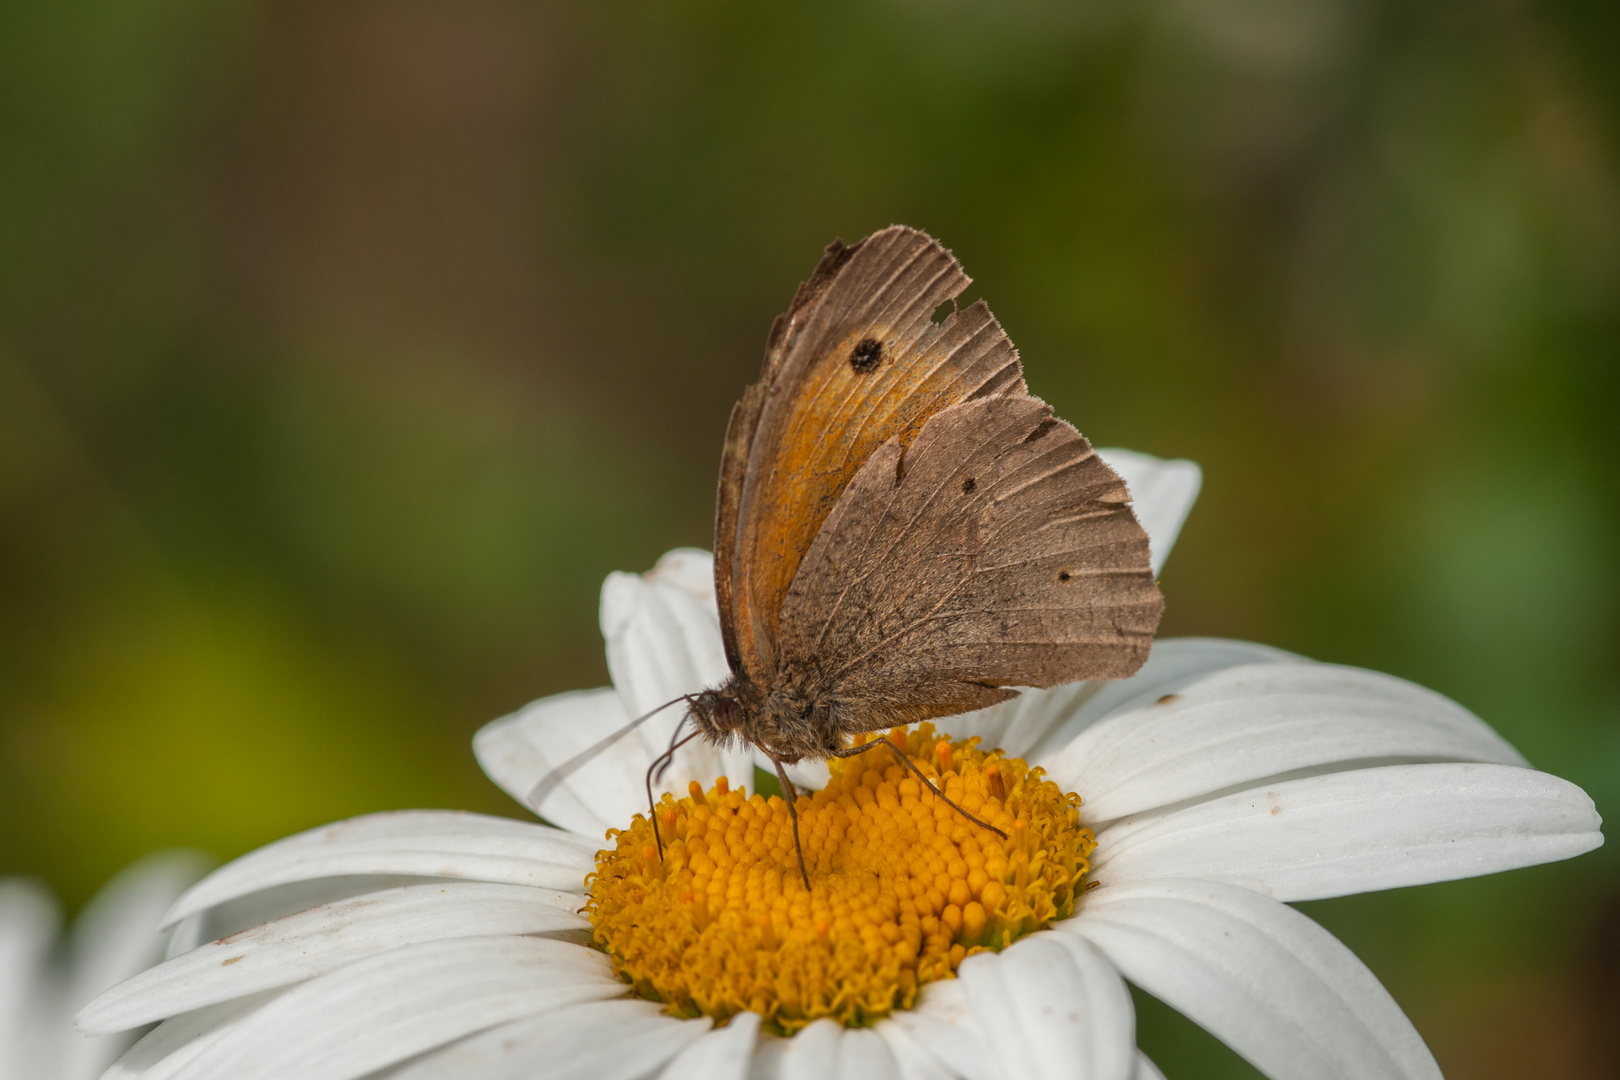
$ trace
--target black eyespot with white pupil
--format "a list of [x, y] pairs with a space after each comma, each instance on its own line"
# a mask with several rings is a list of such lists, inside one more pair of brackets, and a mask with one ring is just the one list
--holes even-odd
[[866, 374], [876, 369], [882, 360], [883, 344], [875, 338], [865, 338], [856, 344], [850, 355], [850, 364], [853, 371], [858, 374]]

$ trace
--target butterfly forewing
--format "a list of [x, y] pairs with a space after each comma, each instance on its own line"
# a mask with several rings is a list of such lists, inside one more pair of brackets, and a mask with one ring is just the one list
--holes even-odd
[[1131, 513], [1124, 484], [1076, 431], [1033, 396], [1014, 394], [959, 403], [932, 416], [908, 448], [893, 439], [875, 452], [853, 478], [803, 560], [781, 611], [780, 666], [788, 672], [817, 672], [815, 680], [835, 689], [834, 720], [845, 730], [867, 730], [981, 707], [1007, 696], [998, 686], [1038, 686], [1129, 675], [1144, 661], [1163, 603], [1150, 571], [1147, 537]]
[[855, 474], [884, 443], [909, 444], [930, 417], [949, 406], [976, 398], [1025, 393], [1016, 353], [982, 302], [935, 323], [933, 312], [962, 291], [970, 281], [947, 250], [917, 230], [895, 227], [876, 233], [851, 249], [836, 244], [773, 332], [762, 377], [735, 409], [722, 464], [716, 534], [716, 581], [728, 651], [735, 672], [768, 687], [778, 666], [778, 617], [804, 555]]
[[737, 524], [748, 452], [768, 390], [768, 383], [763, 381], [749, 386], [733, 409], [724, 442], [716, 505], [715, 550], [715, 587], [725, 653], [732, 672], [758, 672], [758, 656], [750, 647], [749, 662], [745, 662], [738, 639], [735, 577]]

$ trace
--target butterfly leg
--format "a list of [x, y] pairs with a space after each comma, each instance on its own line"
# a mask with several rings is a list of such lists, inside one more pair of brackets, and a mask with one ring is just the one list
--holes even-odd
[[[683, 738], [673, 739], [669, 748], [650, 764], [646, 774], [645, 784], [649, 805], [649, 816], [654, 833], [660, 861], [662, 862], [664, 855], [664, 849], [658, 824], [655, 800], [653, 794], [653, 782], [660, 780], [670, 765], [677, 750], [699, 735], [702, 731], [695, 731]], [[685, 722], [684, 718], [674, 731], [676, 736]]]
[[797, 790], [788, 777], [781, 761], [767, 751], [767, 755], [771, 757], [777, 776], [788, 805], [792, 822], [797, 859], [803, 882], [807, 891], [810, 887], [807, 871], [803, 857], [799, 831], [799, 823], [796, 808]]
[[910, 770], [933, 793], [967, 819], [982, 827], [990, 830], [1005, 839], [1007, 835], [999, 829], [980, 819], [949, 798], [887, 737], [868, 741], [863, 744], [830, 751], [829, 756], [844, 758], [857, 756], [881, 744], [888, 746], [902, 765]]
[[891, 749], [901, 764], [915, 774], [919, 780], [937, 796], [963, 816], [974, 823], [995, 833], [1007, 840], [1007, 833], [980, 819], [952, 800], [922, 772], [914, 762], [888, 739], [880, 740]]
[[828, 751], [829, 756], [845, 759], [857, 756], [877, 747], [880, 743], [889, 741], [885, 738], [871, 740], [862, 744]]

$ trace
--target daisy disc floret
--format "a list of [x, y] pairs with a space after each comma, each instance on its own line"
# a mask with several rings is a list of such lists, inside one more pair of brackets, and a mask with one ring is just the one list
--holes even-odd
[[640, 996], [663, 1002], [673, 1015], [727, 1018], [741, 1011], [758, 1012], [769, 1029], [788, 1035], [825, 1016], [848, 1026], [865, 1026], [915, 1002], [920, 985], [951, 977], [966, 956], [1000, 948], [1073, 912], [1096, 840], [1079, 821], [1080, 800], [1019, 759], [979, 748], [979, 739], [943, 740], [928, 723], [887, 736], [949, 798], [1006, 835], [975, 824], [927, 789], [883, 747], [831, 764], [829, 785], [796, 801], [809, 889], [800, 878], [787, 802], [730, 789], [724, 777], [706, 792], [694, 781], [684, 799], [666, 795], [654, 810], [667, 843], [661, 859], [648, 817], [608, 834], [613, 846], [598, 853], [586, 907], [596, 939]]

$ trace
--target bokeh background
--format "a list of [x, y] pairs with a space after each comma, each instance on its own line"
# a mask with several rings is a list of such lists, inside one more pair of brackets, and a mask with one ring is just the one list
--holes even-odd
[[[1201, 461], [1207, 486], [1165, 575], [1166, 633], [1237, 636], [1412, 678], [1457, 698], [1620, 818], [1620, 9], [1606, 0], [1219, 0], [791, 3], [691, 0], [584, 5], [458, 0], [13, 0], [0, 6], [0, 871], [41, 874], [73, 907], [141, 852], [184, 843], [227, 858], [292, 831], [371, 809], [435, 805], [520, 814], [476, 769], [467, 742], [477, 726], [539, 695], [604, 682], [595, 595], [608, 570], [646, 568], [669, 546], [708, 545], [717, 450], [731, 402], [756, 372], [766, 329], [827, 242], [900, 221], [928, 228], [956, 251], [1023, 352], [1029, 383], [1097, 442]], [[1469, 882], [1307, 905], [1385, 979], [1453, 1078], [1620, 1076], [1620, 853], [1614, 845], [1573, 862]], [[1155, 1002], [1141, 997], [1141, 1041], [1172, 1078], [1254, 1076], [1235, 1056]]]

